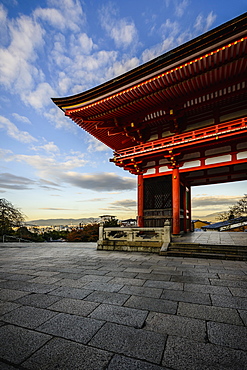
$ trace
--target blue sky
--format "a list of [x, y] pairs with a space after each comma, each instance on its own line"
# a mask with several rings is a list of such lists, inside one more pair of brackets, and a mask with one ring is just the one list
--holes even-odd
[[[51, 97], [61, 97], [78, 93], [104, 82], [141, 64], [247, 11], [244, 0], [210, 0], [206, 1], [190, 0], [126, 0], [122, 1], [88, 0], [1, 0], [0, 7], [0, 197], [6, 199], [22, 210], [29, 219], [97, 217], [102, 214], [114, 214], [120, 219], [136, 216], [136, 178], [108, 161], [113, 152], [67, 119], [51, 100]], [[193, 188], [194, 217], [228, 209], [228, 206], [234, 203], [246, 193], [247, 181], [237, 183]]]

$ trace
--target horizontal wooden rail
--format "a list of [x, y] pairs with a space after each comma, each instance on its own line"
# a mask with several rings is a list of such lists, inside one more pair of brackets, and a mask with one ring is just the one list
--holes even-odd
[[164, 149], [168, 149], [178, 145], [181, 145], [191, 143], [202, 140], [204, 140], [223, 135], [229, 135], [235, 132], [239, 132], [246, 129], [247, 131], [247, 117], [246, 117], [222, 123], [212, 126], [192, 131], [178, 135], [176, 135], [146, 143], [140, 145], [125, 149], [120, 150], [114, 154], [116, 160], [131, 156]]

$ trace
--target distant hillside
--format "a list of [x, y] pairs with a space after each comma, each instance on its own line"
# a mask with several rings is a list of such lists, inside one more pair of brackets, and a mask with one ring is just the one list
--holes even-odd
[[71, 225], [78, 225], [79, 223], [86, 224], [96, 222], [100, 221], [99, 220], [98, 218], [86, 218], [74, 219], [72, 218], [68, 219], [64, 219], [60, 218], [62, 219], [45, 219], [31, 220], [25, 223], [29, 225], [44, 226], [48, 226]]
[[218, 219], [219, 215], [223, 212], [216, 212], [211, 214], [210, 214], [202, 216], [202, 215], [200, 216], [196, 215], [198, 216], [193, 216], [192, 219], [194, 220], [199, 219], [203, 221], [213, 222], [218, 221]]

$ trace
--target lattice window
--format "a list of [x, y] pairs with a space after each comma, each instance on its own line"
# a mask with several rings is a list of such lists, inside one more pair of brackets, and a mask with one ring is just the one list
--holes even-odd
[[172, 207], [172, 191], [171, 176], [163, 176], [161, 177], [157, 177], [146, 179], [144, 181], [144, 209], [164, 209]]

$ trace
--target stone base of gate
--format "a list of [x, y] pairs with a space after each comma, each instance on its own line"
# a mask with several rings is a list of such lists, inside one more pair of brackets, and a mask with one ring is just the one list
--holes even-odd
[[156, 253], [160, 253], [163, 244], [160, 242], [147, 242], [149, 241], [142, 242], [114, 241], [108, 240], [104, 240], [103, 243], [98, 243], [97, 245], [97, 249], [99, 250], [112, 251], [117, 251], [138, 252], [145, 252]]

